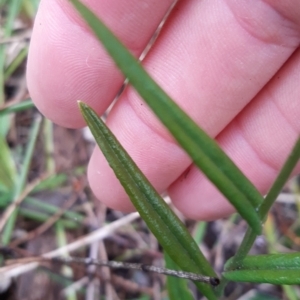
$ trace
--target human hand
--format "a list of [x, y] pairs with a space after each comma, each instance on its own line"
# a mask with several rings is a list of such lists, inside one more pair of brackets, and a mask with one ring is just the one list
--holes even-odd
[[[217, 1], [181, 0], [174, 8], [161, 34], [143, 64], [152, 76], [181, 107], [211, 136], [216, 138], [221, 146], [262, 193], [266, 193], [300, 133], [300, 7], [297, 1], [258, 1], [254, 3], [246, 1]], [[55, 122], [63, 126], [75, 128], [85, 126], [77, 106], [77, 100], [81, 99], [102, 115], [122, 85], [124, 79], [102, 47], [66, 0], [48, 1], [42, 0], [36, 20], [28, 60], [28, 84], [31, 95], [40, 111]], [[109, 114], [107, 123], [122, 144], [160, 193], [167, 189], [175, 205], [187, 216], [195, 219], [210, 220], [229, 215], [234, 209], [191, 162], [188, 156], [184, 153], [131, 87], [127, 88]], [[139, 57], [173, 0], [155, 1], [86, 0], [87, 3], [135, 55]], [[127, 211], [133, 208], [131, 204], [100, 151], [97, 147], [90, 161], [88, 172], [89, 181], [96, 196], [110, 207]], [[294, 173], [299, 172], [299, 164]]]

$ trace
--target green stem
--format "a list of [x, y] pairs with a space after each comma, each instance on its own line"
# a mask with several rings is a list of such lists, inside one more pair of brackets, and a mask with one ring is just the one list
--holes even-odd
[[[298, 137], [297, 141], [291, 153], [285, 163], [279, 174], [262, 204], [259, 209], [259, 215], [262, 221], [266, 218], [268, 212], [287, 180], [293, 170], [299, 159], [300, 155], [300, 137]], [[245, 235], [243, 240], [236, 254], [232, 260], [230, 264], [228, 269], [235, 269], [239, 266], [241, 262], [246, 256], [250, 250], [257, 236], [250, 227], [248, 228]], [[228, 280], [222, 278], [220, 285], [217, 289], [217, 293], [220, 293], [228, 282]]]
[[[287, 180], [294, 168], [299, 159], [300, 155], [300, 139], [299, 137], [291, 153], [285, 163], [266, 197], [264, 202], [262, 204], [259, 209], [259, 214], [262, 221], [266, 218], [267, 214]], [[246, 233], [241, 245], [236, 254], [233, 260], [232, 267], [233, 268], [237, 267], [239, 263], [243, 260], [250, 250], [255, 240], [257, 235], [249, 228]]]
[[299, 137], [291, 153], [280, 172], [273, 185], [259, 209], [259, 213], [261, 217], [262, 221], [266, 216], [267, 214], [283, 187], [294, 168], [299, 159], [300, 155], [300, 137]]
[[9, 78], [26, 58], [26, 57], [28, 53], [28, 47], [25, 47], [20, 51], [16, 57], [6, 69], [4, 73], [4, 81], [5, 81]]

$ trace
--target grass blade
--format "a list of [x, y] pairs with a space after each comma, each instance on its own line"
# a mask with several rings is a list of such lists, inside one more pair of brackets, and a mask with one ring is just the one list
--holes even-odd
[[13, 157], [7, 144], [6, 139], [2, 136], [0, 134], [0, 147], [1, 151], [0, 158], [0, 181], [6, 188], [11, 190], [14, 186], [17, 172]]
[[[205, 275], [216, 277], [215, 273], [208, 262], [203, 255], [185, 227], [152, 186], [111, 132], [104, 123], [90, 107], [83, 103], [79, 102], [80, 109], [96, 141], [108, 162], [137, 210], [150, 229], [164, 249], [172, 259], [182, 270]], [[211, 287], [202, 283], [196, 283], [203, 294], [209, 299], [215, 299], [213, 291]]]
[[300, 136], [299, 136], [289, 156], [272, 186], [265, 199], [265, 200], [259, 209], [259, 213], [262, 219], [264, 219], [272, 205], [275, 201], [278, 196], [284, 185], [288, 180], [300, 157]]
[[[259, 214], [262, 220], [266, 217], [267, 213], [279, 194], [285, 183], [288, 179], [300, 158], [300, 138], [299, 136], [293, 148], [291, 153], [287, 159], [285, 163], [267, 195], [265, 200], [259, 209]], [[241, 244], [241, 245], [233, 259], [232, 259], [230, 264], [232, 268], [237, 267], [241, 261], [245, 258], [247, 254], [250, 250], [256, 238], [256, 234], [249, 227]]]
[[[33, 211], [30, 209], [25, 208], [21, 207], [18, 212], [18, 214], [24, 217], [34, 221], [43, 223], [47, 221], [51, 217], [49, 214], [40, 212]], [[71, 229], [76, 229], [81, 227], [82, 226], [78, 223], [72, 220], [63, 218], [64, 219], [59, 220], [66, 228]]]
[[20, 65], [26, 58], [28, 53], [28, 46], [27, 46], [20, 50], [20, 51], [13, 61], [10, 64], [6, 69], [4, 73], [4, 80], [6, 81]]
[[22, 111], [35, 107], [35, 106], [30, 98], [19, 103], [6, 107], [2, 109], [0, 109], [0, 117], [4, 115], [18, 112]]
[[[26, 197], [24, 203], [25, 204], [27, 204], [29, 208], [38, 214], [40, 212], [48, 214], [48, 218], [51, 215], [58, 213], [59, 207], [37, 199], [32, 197]], [[72, 221], [74, 221], [80, 223], [84, 222], [85, 217], [83, 215], [71, 210], [68, 210], [64, 212], [63, 217]]]
[[[34, 122], [30, 134], [29, 140], [25, 154], [23, 164], [20, 175], [17, 180], [15, 186], [14, 195], [13, 193], [14, 200], [17, 200], [19, 196], [20, 196], [25, 185], [26, 184], [27, 176], [34, 149], [38, 134], [42, 118], [39, 116]], [[11, 215], [4, 229], [2, 234], [1, 241], [3, 245], [7, 245], [9, 243], [10, 239], [15, 223], [17, 217], [18, 209], [15, 209]]]
[[224, 278], [231, 281], [240, 282], [263, 283], [267, 283], [277, 285], [300, 285], [299, 269], [283, 270], [279, 269], [271, 270], [234, 270], [223, 273]]
[[231, 267], [231, 260], [228, 261], [225, 266], [225, 272], [223, 272], [223, 276], [227, 279], [239, 282], [267, 283], [284, 285], [283, 284], [291, 285], [294, 284], [300, 284], [300, 278], [299, 274], [300, 270], [300, 253], [285, 253], [283, 254], [271, 254], [263, 255], [247, 256], [241, 263], [238, 268], [233, 270], [231, 269], [228, 270], [226, 266]]
[[[187, 285], [187, 280], [177, 278], [170, 276], [167, 277], [167, 282], [168, 296], [170, 300], [184, 299], [185, 300], [193, 300], [194, 298], [191, 293]], [[164, 255], [166, 264], [166, 268], [177, 270], [178, 266], [173, 262], [169, 256], [165, 253]]]
[[256, 210], [264, 199], [253, 185], [242, 173], [229, 158], [220, 148], [214, 140], [212, 139], [191, 120], [153, 80], [126, 48], [97, 17], [93, 12], [92, 12], [78, 0], [70, 0], [74, 5], [91, 28], [97, 37], [103, 44], [107, 51], [112, 57], [119, 68], [128, 79], [130, 83], [137, 91], [186, 152], [187, 152], [194, 162], [226, 197], [258, 235], [261, 231], [261, 225], [259, 217]]
[[[8, 4], [8, 10], [5, 22], [3, 28], [1, 25], [3, 32], [3, 37], [8, 37], [11, 35], [13, 28], [13, 24], [20, 9], [21, 5], [21, 0], [10, 0]], [[0, 45], [0, 105], [3, 105], [4, 103], [5, 98], [4, 94], [4, 85], [5, 77], [4, 79], [5, 59], [5, 45]]]
[[[291, 153], [287, 159], [285, 163], [267, 195], [265, 200], [259, 209], [259, 214], [262, 220], [266, 217], [268, 211], [276, 199], [280, 191], [295, 167], [300, 157], [300, 138], [299, 136], [293, 148]], [[250, 250], [257, 236], [250, 227], [248, 228], [241, 244], [235, 256], [231, 259], [230, 259], [226, 265], [228, 270], [232, 270], [237, 269], [246, 256]], [[217, 288], [218, 292], [221, 292], [227, 283], [226, 279], [222, 278], [221, 283]]]
[[23, 162], [22, 168], [15, 189], [15, 197], [19, 197], [26, 184], [29, 169], [32, 158], [35, 148], [35, 146], [39, 131], [42, 120], [42, 118], [39, 114], [34, 121], [31, 129], [29, 139], [24, 157]]
[[[67, 245], [68, 243], [66, 234], [65, 229], [61, 221], [57, 221], [55, 224], [55, 228], [56, 234], [57, 245], [59, 248]], [[61, 272], [61, 273], [64, 277], [73, 279], [73, 271], [71, 267], [66, 265], [62, 267]], [[76, 292], [74, 289], [65, 296], [66, 300], [77, 300]], [[67, 250], [63, 256], [65, 257], [69, 257], [69, 255]]]

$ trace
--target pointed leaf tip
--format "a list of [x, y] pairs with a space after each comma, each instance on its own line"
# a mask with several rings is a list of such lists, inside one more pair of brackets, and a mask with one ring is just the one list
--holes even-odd
[[[165, 250], [176, 264], [183, 270], [212, 277], [216, 276], [214, 271], [183, 224], [155, 190], [150, 183], [112, 133], [94, 110], [86, 104], [80, 101], [79, 105], [83, 116], [93, 135], [98, 145], [112, 169], [127, 193], [132, 202], [148, 226]], [[211, 286], [200, 282], [194, 282], [197, 286], [208, 299], [216, 300]]]
[[262, 204], [263, 198], [259, 192], [223, 151], [214, 140], [213, 140], [186, 115], [180, 108], [157, 84], [146, 72], [138, 61], [112, 33], [99, 18], [80, 1], [76, 0], [71, 1], [80, 13], [104, 47], [114, 60], [116, 64], [128, 80], [149, 106], [155, 114], [168, 129], [172, 135], [193, 160], [194, 162], [213, 183], [226, 197], [257, 234], [261, 234], [261, 226], [260, 217], [257, 212], [257, 208]]

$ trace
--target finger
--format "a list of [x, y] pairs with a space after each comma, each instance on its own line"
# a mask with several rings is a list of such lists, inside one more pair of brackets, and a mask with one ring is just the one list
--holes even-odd
[[[175, 9], [155, 46], [146, 58], [145, 65], [148, 70], [157, 81], [197, 123], [212, 136], [216, 136], [250, 101], [271, 78], [292, 53], [299, 43], [299, 29], [292, 21], [281, 15], [271, 7], [259, 1], [254, 5], [247, 2], [235, 2], [237, 6], [228, 8], [225, 1], [182, 1]], [[132, 89], [128, 89], [112, 112], [108, 119], [108, 124], [122, 144], [153, 184], [160, 192], [166, 189], [190, 164], [190, 160], [172, 139], [168, 133], [153, 116]], [[97, 197], [111, 207], [124, 210], [132, 209], [128, 199], [100, 152], [96, 149], [90, 162], [88, 173], [91, 186]], [[246, 20], [247, 24], [241, 24], [241, 20]], [[253, 35], [256, 31], [260, 32], [258, 36]]]
[[[36, 18], [29, 52], [27, 77], [29, 90], [32, 98], [41, 112], [56, 123], [68, 127], [79, 127], [85, 125], [77, 107], [77, 99], [83, 99], [96, 109], [98, 113], [102, 114], [116, 95], [124, 80], [120, 73], [111, 60], [68, 1], [63, 0], [51, 1], [43, 0], [40, 5]], [[139, 56], [145, 47], [172, 3], [172, 0], [141, 1], [137, 0], [123, 1], [118, 0], [106, 1], [85, 0], [86, 2], [96, 13], [115, 33], [131, 51], [134, 55]]]
[[[283, 69], [278, 72], [271, 81], [255, 99], [217, 138], [220, 145], [234, 161], [243, 172], [263, 194], [266, 194], [279, 172], [300, 134], [300, 84], [300, 49], [299, 48]], [[229, 215], [234, 209], [196, 167], [194, 165], [170, 187], [169, 192], [174, 204], [187, 216], [194, 219], [211, 220]], [[300, 172], [300, 162], [293, 173]]]

